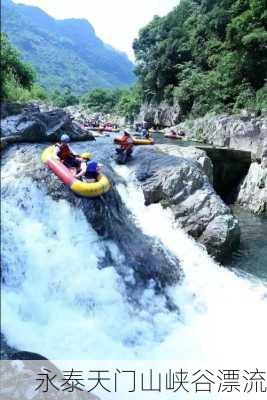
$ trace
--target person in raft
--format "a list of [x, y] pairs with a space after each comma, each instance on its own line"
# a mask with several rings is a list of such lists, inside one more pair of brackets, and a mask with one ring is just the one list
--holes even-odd
[[149, 139], [150, 137], [149, 131], [147, 129], [143, 128], [142, 131], [142, 137], [145, 139]]
[[133, 140], [130, 134], [126, 129], [124, 132], [124, 134], [121, 139], [120, 146], [120, 150], [124, 152], [125, 151], [127, 155], [127, 156], [131, 155], [131, 154], [133, 150]]
[[77, 170], [80, 170], [81, 162], [81, 160], [78, 155], [74, 154], [74, 153], [68, 144], [70, 142], [70, 138], [67, 134], [63, 134], [61, 137], [60, 142], [55, 145], [55, 154], [56, 156], [66, 167], [71, 168], [77, 168]]
[[103, 165], [93, 160], [91, 160], [91, 154], [87, 153], [85, 153], [81, 156], [83, 160], [81, 164], [81, 168], [79, 172], [75, 175], [76, 178], [88, 182], [93, 182], [98, 181], [99, 177], [99, 175], [102, 171]]

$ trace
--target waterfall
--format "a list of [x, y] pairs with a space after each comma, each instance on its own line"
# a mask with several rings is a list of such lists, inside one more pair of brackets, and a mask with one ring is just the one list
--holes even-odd
[[[157, 238], [164, 246], [180, 260], [183, 276], [181, 283], [166, 288], [166, 293], [176, 306], [177, 310], [169, 310], [165, 295], [155, 292], [153, 282], [141, 292], [138, 308], [127, 296], [126, 283], [118, 274], [112, 264], [99, 268], [104, 252], [108, 248], [114, 259], [127, 264], [117, 243], [101, 238], [87, 221], [83, 212], [64, 200], [55, 201], [43, 192], [31, 179], [22, 178], [15, 181], [10, 171], [10, 165], [5, 165], [2, 174], [2, 263], [3, 272], [2, 295], [2, 330], [9, 344], [23, 350], [39, 353], [50, 359], [154, 359], [159, 360], [200, 361], [202, 366], [213, 364], [228, 363], [229, 368], [261, 367], [266, 362], [267, 354], [265, 343], [267, 332], [265, 317], [267, 310], [267, 287], [258, 280], [239, 275], [219, 265], [206, 253], [205, 249], [188, 236], [183, 230], [176, 226], [170, 211], [164, 209], [158, 204], [145, 207], [142, 192], [130, 171], [126, 166], [117, 167], [115, 171], [127, 180], [127, 185], [119, 184], [118, 189], [126, 207], [133, 213], [136, 223], [146, 235]], [[129, 266], [128, 280], [133, 276]]]
[[[217, 364], [221, 362], [232, 363], [254, 363], [264, 365], [267, 355], [267, 350], [264, 344], [267, 332], [265, 317], [267, 310], [267, 288], [261, 281], [242, 274], [238, 274], [219, 265], [208, 255], [205, 249], [186, 234], [175, 222], [170, 210], [164, 210], [159, 203], [145, 207], [143, 194], [133, 175], [127, 167], [123, 166], [115, 169], [127, 180], [128, 186], [120, 185], [119, 192], [125, 203], [134, 214], [138, 224], [146, 234], [160, 239], [166, 248], [176, 255], [184, 272], [184, 278], [181, 284], [174, 287], [169, 287], [169, 294], [180, 310], [180, 322], [160, 346], [160, 356], [164, 359], [171, 355], [180, 360], [198, 359]], [[182, 348], [177, 346], [177, 342], [182, 343]]]

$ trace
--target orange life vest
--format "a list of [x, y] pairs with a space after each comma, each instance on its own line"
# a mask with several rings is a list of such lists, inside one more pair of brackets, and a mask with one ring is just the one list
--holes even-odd
[[133, 146], [133, 140], [130, 138], [132, 137], [124, 136], [121, 139], [121, 148], [124, 150], [128, 150], [132, 148]]
[[69, 147], [66, 143], [62, 143], [57, 145], [59, 147], [59, 151], [58, 156], [60, 159], [61, 160], [65, 160], [71, 157], [72, 156], [72, 152], [71, 152]]

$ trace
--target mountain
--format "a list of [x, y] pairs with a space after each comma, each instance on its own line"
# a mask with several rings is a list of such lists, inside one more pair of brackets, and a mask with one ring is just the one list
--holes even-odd
[[2, 6], [1, 21], [2, 31], [6, 32], [12, 44], [20, 50], [24, 60], [30, 62], [37, 71], [39, 83], [44, 87], [51, 90], [69, 87], [77, 94], [81, 94], [93, 88], [100, 87], [119, 87], [131, 85], [135, 80], [133, 65], [125, 54], [116, 50], [98, 38], [92, 25], [86, 19], [74, 19], [56, 20], [37, 7], [16, 4], [9, 0], [2, 0]]

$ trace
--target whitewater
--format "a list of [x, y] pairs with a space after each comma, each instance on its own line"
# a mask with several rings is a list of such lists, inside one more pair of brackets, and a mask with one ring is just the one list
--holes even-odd
[[[11, 159], [2, 168], [2, 205], [1, 209], [2, 231], [2, 267], [4, 271], [2, 289], [2, 330], [10, 345], [22, 350], [39, 353], [51, 360], [141, 360], [179, 360], [180, 364], [208, 366], [235, 368], [266, 368], [267, 352], [266, 342], [267, 286], [263, 281], [226, 269], [215, 262], [202, 246], [198, 244], [176, 225], [171, 212], [162, 208], [160, 204], [145, 206], [143, 194], [130, 169], [124, 166], [115, 167], [116, 171], [128, 183], [119, 183], [117, 188], [125, 205], [132, 213], [136, 223], [145, 234], [154, 238], [179, 259], [183, 273], [180, 284], [166, 288], [166, 293], [176, 306], [178, 310], [169, 310], [165, 295], [156, 293], [153, 280], [141, 293], [138, 307], [128, 300], [126, 287], [127, 279], [133, 283], [134, 275], [120, 251], [117, 244], [99, 237], [87, 220], [83, 212], [64, 200], [53, 200], [29, 178], [14, 179], [14, 170]], [[112, 265], [99, 266], [107, 247], [115, 259], [124, 263], [128, 273], [124, 281]]]

